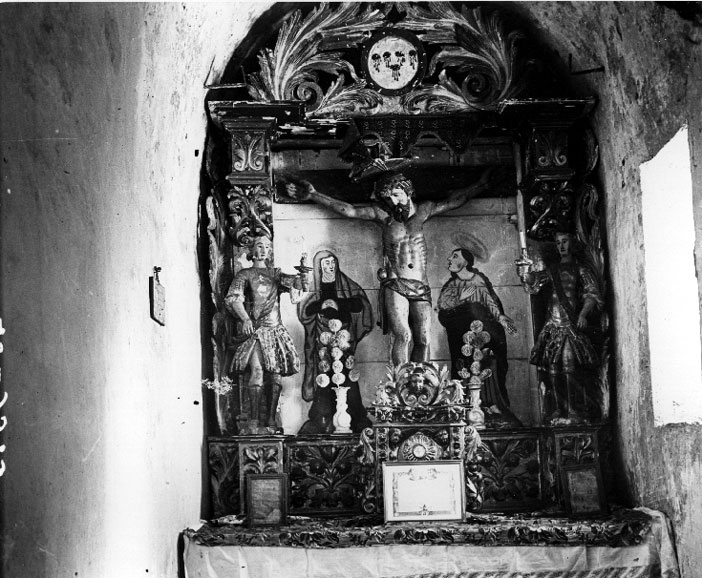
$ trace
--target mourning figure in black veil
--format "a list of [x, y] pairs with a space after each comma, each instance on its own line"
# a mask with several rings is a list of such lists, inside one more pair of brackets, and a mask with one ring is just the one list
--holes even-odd
[[[512, 319], [505, 315], [502, 303], [487, 276], [474, 267], [475, 257], [472, 251], [464, 247], [460, 247], [451, 251], [448, 260], [448, 267], [451, 277], [442, 287], [438, 300], [439, 320], [446, 330], [451, 360], [451, 378], [460, 379], [459, 373], [462, 368], [470, 366], [471, 360], [466, 359], [461, 350], [464, 343], [463, 335], [468, 332], [473, 321], [478, 320], [482, 322], [484, 330], [490, 334], [490, 340], [487, 346], [491, 351], [490, 355], [482, 361], [483, 367], [492, 369], [492, 375], [485, 380], [481, 392], [481, 404], [485, 413], [486, 423], [495, 427], [510, 427], [522, 425], [510, 409], [510, 403], [506, 386], [506, 379], [508, 367], [506, 331], [514, 335], [517, 331]], [[474, 251], [487, 252], [479, 241], [475, 238]]]
[[[327, 249], [316, 253], [313, 260], [313, 285], [307, 295], [298, 305], [298, 317], [305, 329], [305, 368], [302, 386], [302, 399], [313, 402], [307, 420], [299, 430], [299, 434], [322, 433], [331, 433], [333, 429], [332, 419], [336, 409], [336, 396], [333, 387], [320, 387], [316, 379], [320, 371], [320, 360], [317, 355], [320, 348], [320, 335], [330, 331], [328, 322], [337, 318], [349, 335], [349, 347], [344, 353], [344, 361], [347, 368], [353, 367], [353, 357], [358, 343], [372, 330], [374, 323], [371, 305], [363, 289], [340, 270], [338, 257]], [[358, 383], [347, 379], [346, 384], [350, 386], [348, 393], [348, 412], [351, 416], [351, 430], [358, 432], [371, 424], [362, 402]]]

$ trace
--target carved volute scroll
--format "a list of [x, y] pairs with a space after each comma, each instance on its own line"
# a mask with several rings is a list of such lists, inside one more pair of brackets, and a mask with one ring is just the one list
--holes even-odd
[[[257, 56], [259, 71], [247, 76], [247, 89], [251, 100], [262, 102], [297, 100], [307, 103], [307, 118], [336, 118], [360, 115], [494, 111], [501, 100], [518, 96], [525, 85], [527, 63], [520, 56], [516, 46], [523, 37], [522, 33], [508, 28], [497, 12], [485, 13], [479, 8], [455, 8], [449, 2], [430, 2], [425, 4], [387, 3], [378, 8], [372, 3], [321, 4], [304, 16], [300, 10], [293, 11], [284, 22], [273, 47], [261, 50]], [[387, 85], [381, 79], [386, 69], [389, 75]], [[361, 60], [361, 70], [354, 65]]]
[[469, 405], [465, 402], [463, 386], [459, 380], [450, 380], [450, 372], [446, 366], [440, 369], [435, 363], [410, 363], [397, 367], [388, 366], [387, 381], [378, 384], [376, 398], [372, 405], [372, 410], [379, 422], [420, 423], [429, 423], [459, 421], [465, 420]]

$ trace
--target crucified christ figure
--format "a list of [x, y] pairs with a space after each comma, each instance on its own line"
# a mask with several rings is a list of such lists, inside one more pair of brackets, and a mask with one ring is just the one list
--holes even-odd
[[478, 181], [466, 187], [453, 190], [445, 200], [415, 202], [413, 183], [402, 174], [387, 175], [378, 181], [375, 188], [377, 201], [374, 205], [357, 207], [317, 191], [311, 183], [305, 181], [299, 184], [289, 183], [285, 187], [291, 197], [301, 200], [311, 200], [349, 218], [376, 222], [381, 226], [384, 267], [377, 273], [380, 280], [379, 307], [379, 324], [385, 333], [390, 332], [393, 338], [391, 361], [397, 366], [410, 361], [419, 362], [429, 361], [429, 346], [431, 315], [431, 294], [426, 274], [427, 254], [427, 245], [424, 233], [424, 223], [433, 217], [460, 207], [470, 199], [490, 187], [490, 169], [486, 169]]

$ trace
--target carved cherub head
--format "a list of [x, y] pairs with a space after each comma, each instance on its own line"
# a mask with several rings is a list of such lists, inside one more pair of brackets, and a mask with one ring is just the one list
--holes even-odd
[[409, 386], [411, 390], [415, 393], [419, 393], [423, 389], [425, 385], [425, 376], [423, 370], [420, 368], [416, 368], [409, 374]]

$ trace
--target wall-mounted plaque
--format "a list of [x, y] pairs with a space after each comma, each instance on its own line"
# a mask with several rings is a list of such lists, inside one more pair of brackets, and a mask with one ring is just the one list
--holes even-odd
[[424, 76], [426, 65], [426, 57], [422, 44], [416, 36], [409, 31], [392, 28], [380, 31], [373, 35], [365, 45], [362, 56], [363, 71], [367, 81], [383, 95], [394, 95], [403, 94], [419, 84]]
[[250, 474], [246, 476], [247, 494], [247, 507], [246, 511], [248, 526], [277, 526], [285, 524], [287, 513], [287, 503], [288, 481], [287, 474]]
[[403, 462], [386, 462], [382, 464], [385, 520], [391, 521], [464, 520], [465, 511], [465, 490], [463, 464], [461, 460], [449, 461]]
[[581, 516], [598, 515], [604, 513], [606, 506], [599, 464], [591, 463], [586, 465], [570, 466], [563, 467], [561, 476], [564, 492], [566, 511], [573, 516]]

